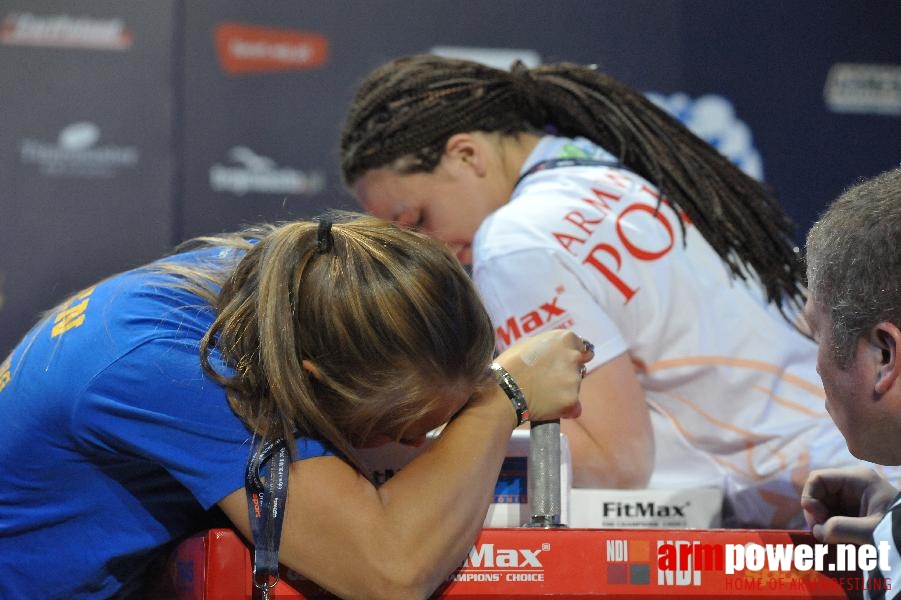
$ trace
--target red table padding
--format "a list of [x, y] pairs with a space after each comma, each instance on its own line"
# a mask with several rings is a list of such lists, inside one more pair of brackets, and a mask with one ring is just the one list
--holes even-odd
[[[483, 529], [468, 559], [437, 592], [436, 597], [475, 600], [548, 597], [577, 599], [589, 597], [630, 598], [764, 597], [769, 598], [861, 598], [864, 582], [857, 570], [836, 571], [830, 568], [835, 548], [831, 548], [822, 572], [792, 568], [772, 571], [765, 567], [758, 571], [743, 570], [729, 575], [713, 558], [704, 565], [702, 553], [691, 563], [677, 562], [674, 569], [658, 569], [658, 558], [668, 550], [705, 545], [707, 549], [735, 544], [814, 546], [815, 541], [809, 534], [797, 531], [747, 530], [563, 529], [511, 529]], [[166, 585], [173, 587], [179, 600], [245, 600], [253, 597], [249, 546], [231, 529], [213, 529], [184, 540], [173, 553], [166, 568]], [[332, 597], [314, 583], [289, 570], [282, 569], [282, 580], [271, 592], [273, 599], [315, 599]]]

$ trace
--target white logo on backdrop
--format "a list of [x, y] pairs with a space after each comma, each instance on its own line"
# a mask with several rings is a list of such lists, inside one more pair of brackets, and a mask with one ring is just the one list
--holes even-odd
[[212, 165], [209, 172], [210, 187], [216, 192], [226, 192], [242, 196], [248, 193], [303, 195], [311, 195], [319, 193], [325, 188], [326, 180], [324, 172], [320, 170], [303, 171], [289, 167], [280, 167], [270, 158], [258, 154], [243, 145], [232, 148], [228, 153], [230, 161], [238, 164], [230, 166], [219, 164]]
[[114, 176], [119, 169], [135, 167], [139, 158], [139, 151], [133, 146], [97, 146], [101, 136], [100, 128], [94, 123], [85, 121], [71, 124], [63, 128], [58, 135], [56, 142], [49, 142], [27, 138], [23, 139], [20, 146], [20, 156], [23, 164], [37, 166], [43, 175], [53, 177], [62, 177], [105, 178]]
[[509, 69], [515, 60], [521, 60], [527, 67], [532, 68], [540, 65], [542, 61], [539, 53], [533, 50], [527, 49], [487, 48], [452, 46], [435, 46], [429, 51], [433, 54], [444, 57], [478, 62], [497, 69]]
[[828, 108], [834, 112], [847, 113], [901, 115], [901, 65], [884, 65], [837, 63], [830, 68], [824, 87], [824, 99]]
[[738, 118], [730, 101], [722, 96], [710, 94], [693, 99], [684, 93], [677, 93], [667, 96], [650, 91], [647, 96], [650, 100], [680, 120], [690, 131], [716, 148], [733, 163], [749, 175], [759, 180], [763, 181], [763, 166], [762, 159], [754, 144], [749, 126]]
[[86, 17], [73, 17], [65, 14], [49, 16], [36, 15], [29, 13], [13, 13], [6, 16], [0, 24], [0, 43], [10, 45], [23, 45], [53, 47], [65, 47], [108, 50], [124, 50], [132, 45], [133, 37], [121, 19], [97, 19]]

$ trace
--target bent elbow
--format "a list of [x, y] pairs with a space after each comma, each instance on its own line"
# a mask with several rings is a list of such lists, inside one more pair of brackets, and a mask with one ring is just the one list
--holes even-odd
[[654, 466], [653, 449], [649, 456], [625, 462], [621, 468], [617, 469], [617, 473], [619, 478], [618, 487], [622, 489], [633, 489], [646, 488], [650, 481], [653, 471]]
[[622, 473], [617, 487], [621, 489], [640, 489], [645, 488], [649, 485], [652, 469], [648, 468], [643, 470], [639, 469], [632, 470]]
[[580, 464], [573, 464], [573, 486], [580, 488], [635, 489], [647, 488], [653, 471], [653, 460], [602, 460], [598, 457], [592, 460], [584, 461]]
[[369, 558], [357, 564], [356, 587], [360, 588], [351, 596], [368, 600], [425, 600], [431, 596], [447, 574], [438, 572], [438, 565], [427, 562], [423, 553], [412, 552], [404, 544], [378, 544], [379, 552], [367, 554]]
[[436, 586], [430, 585], [428, 578], [424, 576], [422, 572], [415, 572], [415, 570], [401, 567], [381, 573], [370, 581], [366, 591], [359, 597], [376, 600], [425, 600], [430, 597]]

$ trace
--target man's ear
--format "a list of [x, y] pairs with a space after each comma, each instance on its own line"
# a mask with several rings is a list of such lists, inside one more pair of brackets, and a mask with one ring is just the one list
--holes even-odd
[[312, 361], [303, 358], [302, 363], [303, 368], [309, 372], [314, 378], [321, 381], [322, 379], [320, 372], [318, 368]]
[[891, 322], [885, 321], [876, 325], [870, 332], [870, 343], [874, 345], [877, 351], [881, 354], [876, 374], [875, 391], [880, 394], [884, 394], [890, 390], [901, 374], [901, 358], [898, 353], [901, 346], [901, 329]]
[[471, 168], [479, 177], [484, 176], [487, 171], [486, 159], [484, 141], [472, 134], [467, 132], [451, 135], [445, 146], [445, 157], [466, 168]]

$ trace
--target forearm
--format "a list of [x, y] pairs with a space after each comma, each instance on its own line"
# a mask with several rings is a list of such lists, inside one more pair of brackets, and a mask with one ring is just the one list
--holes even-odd
[[[446, 427], [438, 439], [379, 489], [341, 460], [331, 456], [298, 461], [292, 466], [280, 558], [283, 564], [308, 577], [344, 599], [427, 598], [464, 559], [484, 521], [514, 422], [514, 410], [498, 387], [479, 400], [472, 400]], [[250, 534], [244, 490], [238, 490], [219, 503], [226, 513], [246, 536]]]
[[[463, 560], [484, 522], [516, 418], [514, 406], [499, 386], [491, 386], [470, 399], [429, 447], [378, 489], [339, 457], [318, 457], [295, 462], [291, 467], [280, 556], [283, 563], [344, 598], [422, 598], [430, 595]], [[537, 418], [557, 418], [578, 412], [579, 362], [590, 360], [592, 353], [572, 332], [554, 331], [527, 339], [498, 357], [529, 397], [529, 408]], [[249, 535], [248, 505], [243, 490], [237, 490], [218, 503], [244, 534]]]
[[499, 389], [493, 388], [483, 397], [467, 406], [445, 429], [437, 440], [422, 454], [379, 489], [379, 496], [382, 502], [384, 535], [399, 556], [404, 556], [408, 567], [428, 578], [426, 587], [430, 591], [439, 585], [443, 578], [463, 561], [482, 525], [489, 505], [493, 497], [498, 474], [506, 453], [514, 415], [510, 402]]
[[563, 421], [560, 428], [566, 436], [570, 449], [573, 468], [573, 486], [583, 488], [599, 488], [622, 489], [645, 487], [649, 482], [653, 469], [653, 442], [642, 438], [629, 440], [624, 443], [616, 443], [612, 440], [605, 442], [592, 437], [577, 421]]
[[583, 381], [581, 392], [583, 410], [579, 419], [561, 422], [561, 429], [567, 436], [572, 454], [574, 487], [633, 488], [646, 487], [653, 470], [654, 460], [654, 438], [649, 411], [642, 389], [637, 381], [629, 355], [624, 353], [593, 370]]

